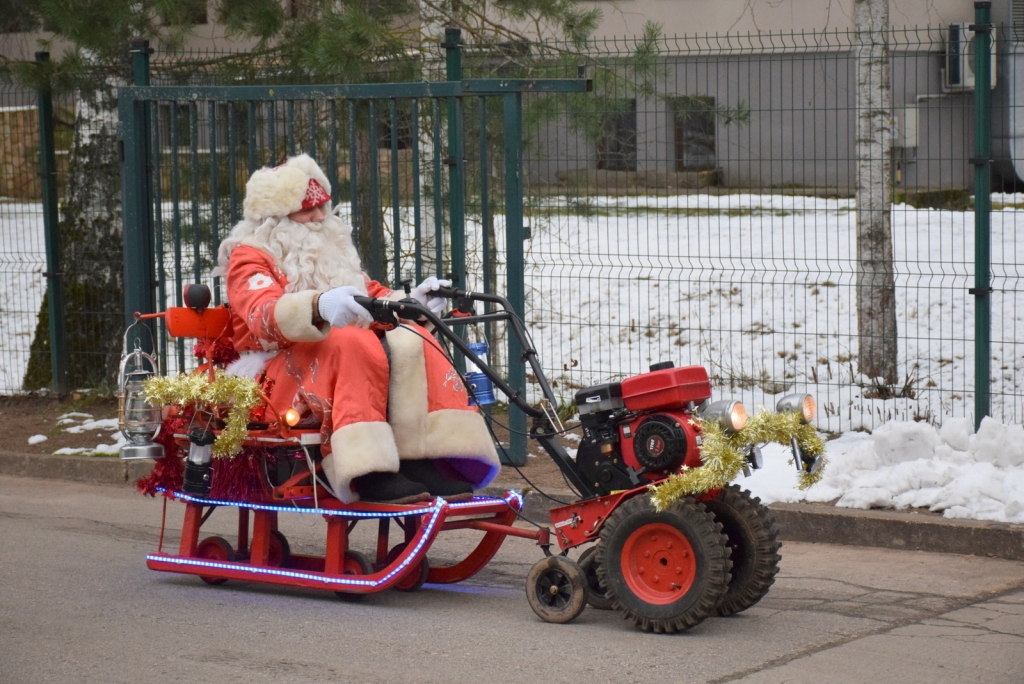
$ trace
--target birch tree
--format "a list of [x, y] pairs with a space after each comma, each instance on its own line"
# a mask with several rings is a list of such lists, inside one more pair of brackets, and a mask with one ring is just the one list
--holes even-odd
[[880, 386], [893, 386], [897, 381], [897, 333], [891, 216], [891, 151], [892, 141], [890, 64], [888, 40], [889, 15], [888, 0], [855, 0], [855, 21], [857, 32], [856, 59], [856, 173], [858, 360], [860, 372]]

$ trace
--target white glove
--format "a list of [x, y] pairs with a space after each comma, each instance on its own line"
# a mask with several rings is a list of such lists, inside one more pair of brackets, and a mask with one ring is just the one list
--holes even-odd
[[433, 276], [427, 278], [410, 293], [410, 296], [423, 305], [432, 312], [439, 315], [445, 308], [448, 302], [447, 298], [438, 296], [430, 296], [430, 293], [435, 291], [440, 287], [450, 287], [453, 281], [446, 279], [439, 279]]
[[355, 301], [353, 296], [361, 293], [353, 286], [340, 286], [321, 294], [317, 303], [320, 317], [334, 327], [344, 327], [359, 317], [371, 323], [373, 319], [369, 311]]

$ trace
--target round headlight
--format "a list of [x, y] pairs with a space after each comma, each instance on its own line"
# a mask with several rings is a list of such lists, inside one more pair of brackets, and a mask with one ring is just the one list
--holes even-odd
[[785, 396], [777, 402], [776, 409], [777, 412], [799, 412], [804, 423], [808, 423], [814, 419], [817, 409], [816, 402], [812, 396], [808, 394], [791, 394]]
[[740, 402], [733, 400], [720, 400], [710, 404], [702, 411], [701, 416], [704, 420], [715, 420], [720, 421], [727, 434], [737, 432], [743, 428], [747, 419], [747, 413], [745, 408]]

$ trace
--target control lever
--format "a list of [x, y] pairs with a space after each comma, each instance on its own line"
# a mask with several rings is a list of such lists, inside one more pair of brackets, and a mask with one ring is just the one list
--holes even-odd
[[408, 278], [401, 281], [401, 284], [404, 290], [404, 292], [407, 297], [411, 296], [412, 286], [413, 280]]

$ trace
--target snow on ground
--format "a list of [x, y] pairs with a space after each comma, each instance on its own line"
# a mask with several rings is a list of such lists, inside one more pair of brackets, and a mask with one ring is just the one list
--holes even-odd
[[29, 445], [33, 445], [41, 443], [48, 440], [48, 437], [44, 435], [39, 434], [35, 435], [29, 437], [27, 441]]
[[123, 435], [118, 429], [118, 418], [95, 420], [91, 414], [77, 412], [64, 414], [58, 417], [57, 425], [62, 426], [65, 432], [79, 434], [88, 431], [106, 431], [114, 433], [109, 437], [114, 441], [110, 443], [99, 443], [95, 447], [77, 448], [65, 447], [54, 451], [54, 455], [68, 455], [81, 454], [101, 456], [117, 455], [120, 448], [126, 441]]
[[796, 472], [789, 449], [773, 444], [764, 450], [765, 468], [738, 482], [766, 502], [827, 502], [835, 500], [837, 506], [851, 508], [924, 508], [942, 512], [944, 517], [1024, 523], [1024, 428], [1018, 425], [1004, 425], [990, 418], [984, 419], [976, 435], [969, 419], [954, 418], [945, 420], [940, 430], [926, 423], [892, 421], [880, 427], [871, 434], [851, 432], [827, 443], [826, 453], [829, 460], [822, 481], [805, 491], [796, 488]]

